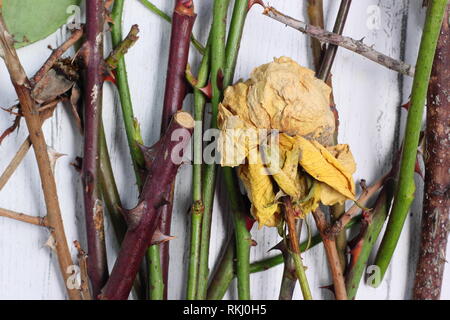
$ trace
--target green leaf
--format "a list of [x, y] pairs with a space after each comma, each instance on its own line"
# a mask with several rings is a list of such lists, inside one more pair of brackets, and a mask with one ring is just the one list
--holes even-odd
[[67, 22], [68, 17], [74, 14], [75, 8], [70, 6], [75, 5], [79, 5], [80, 0], [3, 0], [3, 7], [2, 12], [9, 31], [14, 37], [16, 42], [15, 47], [19, 48], [45, 38], [56, 31], [60, 27]]

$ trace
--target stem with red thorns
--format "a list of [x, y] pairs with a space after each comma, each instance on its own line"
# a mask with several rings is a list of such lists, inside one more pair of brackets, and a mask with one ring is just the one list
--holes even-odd
[[448, 0], [433, 0], [428, 9], [421, 41], [417, 62], [416, 71], [413, 82], [411, 97], [411, 106], [408, 112], [402, 156], [398, 182], [395, 193], [393, 207], [391, 212], [386, 230], [375, 260], [375, 264], [380, 268], [380, 274], [382, 279], [389, 265], [394, 252], [414, 196], [415, 189], [414, 176], [418, 142], [419, 142], [423, 114], [427, 92], [433, 61], [443, 19]]
[[[189, 89], [189, 85], [185, 77], [185, 73], [189, 55], [190, 38], [196, 17], [194, 10], [194, 5], [192, 0], [176, 0], [172, 18], [172, 28], [166, 82], [161, 128], [161, 133], [164, 134], [173, 115], [182, 108], [183, 101]], [[165, 234], [170, 234], [172, 213], [172, 206], [174, 194], [174, 182], [167, 187], [170, 195], [169, 203], [159, 208], [161, 216], [159, 228]], [[160, 245], [161, 263], [164, 287], [164, 298], [167, 298], [169, 263], [169, 243], [167, 242]]]
[[[147, 248], [152, 244], [153, 237], [157, 229], [160, 216], [160, 207], [166, 205], [169, 200], [169, 194], [166, 186], [171, 185], [182, 160], [177, 159], [189, 143], [194, 124], [194, 120], [188, 113], [179, 111], [175, 114], [166, 132], [157, 143], [146, 151], [148, 174], [137, 206], [131, 210], [124, 211], [125, 218], [128, 226], [119, 254], [107, 283], [102, 291], [100, 298], [108, 300], [120, 300], [127, 299]], [[174, 139], [172, 135], [177, 135], [179, 139]]]

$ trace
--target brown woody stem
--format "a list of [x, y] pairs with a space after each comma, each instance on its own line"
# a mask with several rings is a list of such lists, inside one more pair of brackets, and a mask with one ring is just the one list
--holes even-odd
[[324, 233], [328, 226], [324, 213], [318, 208], [313, 212], [313, 216], [320, 234], [321, 234], [329, 266], [333, 280], [335, 296], [337, 300], [347, 300], [347, 296], [343, 272], [339, 258], [339, 254], [338, 254], [334, 236], [328, 236]]
[[26, 214], [13, 211], [6, 209], [0, 208], [0, 216], [28, 223], [39, 226], [48, 227], [48, 223], [46, 217], [42, 217], [32, 216]]
[[413, 77], [414, 75], [414, 67], [403, 62], [394, 59], [377, 51], [366, 45], [360, 40], [354, 40], [354, 39], [336, 34], [311, 25], [288, 16], [278, 11], [272, 7], [265, 7], [264, 14], [282, 23], [319, 40], [322, 42], [340, 46], [363, 56], [385, 67], [405, 75]]
[[83, 29], [77, 29], [72, 32], [70, 37], [60, 46], [52, 52], [50, 56], [40, 69], [39, 69], [31, 80], [31, 83], [34, 84], [38, 83], [53, 66], [58, 59], [83, 36]]
[[413, 299], [431, 299], [436, 300], [440, 298], [442, 284], [450, 222], [449, 216], [450, 212], [450, 150], [449, 145], [450, 129], [449, 125], [450, 121], [450, 29], [449, 31], [450, 4], [448, 4], [436, 50], [428, 91], [427, 102], [425, 165], [425, 189], [422, 219], [421, 245], [414, 286]]
[[[3, 50], [4, 60], [20, 103], [22, 113], [26, 121], [38, 166], [43, 191], [47, 210], [48, 221], [51, 228], [51, 233], [56, 243], [55, 247], [61, 272], [65, 282], [68, 280], [71, 274], [67, 272], [68, 268], [73, 265], [64, 230], [58, 199], [56, 184], [47, 150], [47, 146], [41, 126], [42, 121], [38, 111], [38, 107], [32, 98], [30, 90], [31, 85], [20, 62], [14, 47], [14, 41], [12, 37], [9, 33], [3, 20], [1, 2], [0, 3], [0, 44]], [[70, 299], [77, 300], [81, 299], [80, 292], [75, 289], [66, 288]]]

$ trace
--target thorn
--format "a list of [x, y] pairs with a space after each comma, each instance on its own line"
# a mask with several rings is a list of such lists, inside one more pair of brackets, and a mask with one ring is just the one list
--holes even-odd
[[47, 240], [44, 245], [55, 251], [56, 251], [56, 241], [51, 233], [49, 237]]
[[105, 22], [109, 24], [114, 24], [114, 20], [112, 18], [109, 14], [106, 14], [105, 17]]
[[12, 125], [5, 130], [0, 136], [0, 144], [2, 143], [5, 138], [16, 130], [20, 125], [21, 116], [16, 116], [14, 120]]
[[360, 182], [360, 186], [364, 194], [365, 193], [367, 192], [367, 184], [365, 179], [361, 179]]
[[267, 8], [266, 7], [263, 1], [261, 0], [249, 0], [248, 3], [248, 10], [250, 10], [251, 9], [253, 5], [258, 4], [262, 6], [263, 8]]
[[415, 173], [419, 174], [419, 176], [423, 179], [424, 179], [424, 175], [419, 163], [419, 159], [417, 155], [416, 157], [415, 168]]
[[250, 246], [254, 247], [257, 246], [257, 242], [253, 239], [250, 239], [249, 243], [250, 241]]
[[221, 90], [225, 89], [223, 87], [223, 81], [224, 77], [222, 69], [219, 69], [217, 75], [217, 85], [220, 90]]
[[78, 256], [80, 257], [81, 256], [85, 256], [86, 254], [86, 253], [81, 247], [81, 245], [79, 241], [78, 240], [74, 240], [73, 243], [78, 252]]
[[176, 237], [163, 234], [159, 229], [156, 229], [156, 230], [151, 240], [151, 245], [158, 245], [174, 239], [176, 238]]
[[287, 252], [286, 251], [286, 246], [283, 240], [281, 241], [273, 247], [268, 250], [268, 252], [269, 252], [273, 250], [278, 250], [282, 252], [283, 253]]
[[114, 0], [105, 0], [104, 6], [106, 10], [107, 9], [108, 10], [111, 6], [112, 5]]
[[406, 109], [404, 110], [408, 111], [410, 107], [410, 101], [406, 102], [405, 104], [401, 105], [401, 108]]
[[208, 83], [205, 87], [201, 88], [198, 89], [209, 99], [213, 98], [212, 97], [212, 87], [211, 82], [208, 82]]
[[329, 290], [335, 295], [334, 285], [332, 284], [330, 285], [329, 285], [318, 287], [321, 289], [327, 289]]
[[114, 84], [115, 85], [117, 85], [116, 80], [116, 76], [114, 72], [110, 70], [107, 70], [104, 75], [103, 81], [104, 80], [106, 82], [110, 82]]
[[83, 159], [80, 157], [75, 157], [75, 160], [69, 164], [74, 167], [75, 170], [79, 173], [81, 173], [82, 167], [82, 163]]
[[247, 215], [245, 217], [246, 223], [246, 227], [249, 232], [252, 228], [256, 220], [251, 217]]
[[53, 174], [55, 173], [55, 168], [57, 160], [63, 156], [66, 156], [66, 154], [63, 154], [58, 152], [52, 148], [48, 146], [47, 147], [47, 152], [49, 156], [50, 163]]

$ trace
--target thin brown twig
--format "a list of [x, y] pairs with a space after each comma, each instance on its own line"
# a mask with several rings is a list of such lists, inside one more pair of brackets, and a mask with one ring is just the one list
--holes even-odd
[[325, 217], [324, 213], [318, 208], [313, 212], [313, 216], [316, 223], [318, 229], [322, 237], [323, 242], [326, 254], [333, 280], [333, 285], [335, 296], [337, 300], [347, 300], [347, 296], [344, 277], [336, 245], [334, 236], [330, 237], [325, 234], [325, 230], [327, 230], [328, 224]]
[[26, 214], [2, 208], [0, 208], [0, 215], [1, 217], [5, 217], [19, 221], [28, 223], [39, 226], [48, 227], [49, 227], [48, 222], [46, 217], [41, 217], [33, 216]]
[[284, 14], [272, 7], [265, 7], [263, 14], [269, 17], [321, 41], [322, 42], [340, 46], [363, 56], [387, 68], [408, 76], [413, 77], [415, 68], [412, 66], [401, 61], [397, 60], [375, 50], [369, 46], [365, 45], [361, 40], [357, 40], [330, 32], [295, 19]]
[[[310, 24], [320, 27], [324, 25], [323, 8], [323, 0], [308, 0], [307, 11]], [[311, 41], [311, 46], [312, 50], [315, 69], [316, 71], [320, 69], [323, 52], [322, 45], [318, 39], [312, 38]]]
[[79, 264], [80, 272], [80, 281], [81, 279], [80, 290], [84, 301], [85, 300], [92, 300], [92, 296], [90, 292], [89, 285], [89, 280], [87, 268], [87, 261], [88, 257], [86, 253], [81, 247], [80, 242], [76, 240], [73, 242], [78, 252], [77, 256]]
[[[29, 135], [21, 145], [19, 149], [13, 158], [0, 177], [0, 190], [4, 189], [3, 188], [9, 180], [12, 175], [18, 167], [24, 158], [31, 146], [31, 141]], [[57, 99], [39, 108], [40, 115], [42, 120], [42, 123], [52, 115], [54, 109], [59, 102], [64, 101], [61, 99]]]
[[[55, 248], [57, 255], [61, 273], [66, 284], [70, 279], [70, 275], [66, 272], [73, 264], [64, 229], [58, 198], [55, 179], [47, 150], [47, 146], [43, 132], [41, 128], [42, 120], [37, 109], [37, 105], [31, 96], [31, 85], [21, 64], [14, 46], [14, 39], [8, 31], [4, 22], [2, 13], [1, 2], [0, 3], [0, 44], [3, 50], [4, 61], [9, 73], [12, 82], [20, 102], [23, 115], [26, 121], [34, 151], [41, 179], [42, 188], [46, 205], [49, 224], [52, 226], [51, 233], [55, 241]], [[70, 299], [77, 300], [81, 299], [80, 291], [66, 287]]]
[[[326, 82], [330, 74], [331, 69], [337, 52], [338, 46], [331, 44], [329, 44], [323, 56], [321, 64], [316, 76]], [[352, 0], [342, 0], [339, 9], [333, 29], [333, 33], [340, 35], [342, 34], [351, 4]]]
[[364, 206], [378, 190], [380, 190], [386, 180], [386, 178], [390, 176], [390, 173], [381, 178], [372, 185], [364, 189], [362, 193], [355, 204], [347, 211], [343, 214], [340, 217], [334, 224], [325, 231], [325, 235], [328, 237], [337, 235], [341, 231], [345, 228], [346, 224], [350, 222], [350, 220], [354, 218], [359, 211], [361, 210], [361, 206]]
[[31, 146], [31, 141], [29, 137], [27, 137], [23, 143], [21, 145], [19, 149], [13, 158], [0, 177], [0, 190], [4, 189], [3, 188], [9, 180], [12, 175], [15, 171], [24, 158]]
[[83, 36], [83, 29], [77, 29], [72, 32], [70, 37], [60, 46], [56, 49], [55, 49], [47, 60], [37, 72], [31, 80], [31, 83], [34, 84], [38, 83], [53, 66], [58, 59]]

